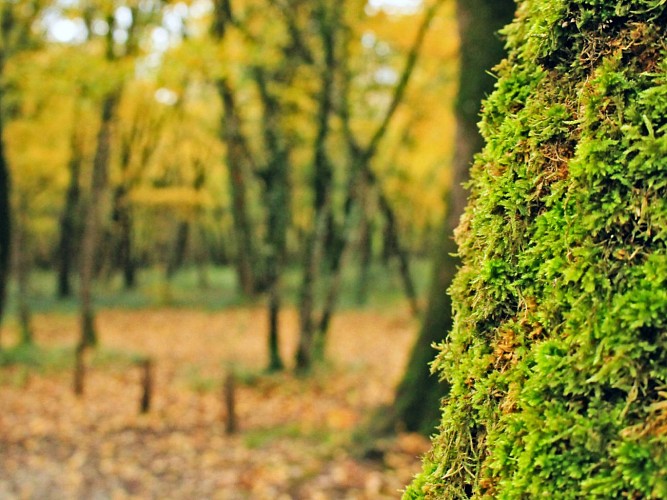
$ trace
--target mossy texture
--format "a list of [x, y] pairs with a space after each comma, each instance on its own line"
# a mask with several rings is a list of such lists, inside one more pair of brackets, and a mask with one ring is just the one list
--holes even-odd
[[481, 128], [486, 144], [473, 166], [470, 201], [456, 235], [463, 264], [451, 289], [456, 325], [434, 364], [452, 388], [444, 405], [441, 426], [421, 473], [405, 493], [404, 498], [667, 498], [667, 135], [667, 0], [529, 0], [520, 2], [515, 20], [506, 30], [509, 58], [497, 68], [499, 79], [484, 108]]

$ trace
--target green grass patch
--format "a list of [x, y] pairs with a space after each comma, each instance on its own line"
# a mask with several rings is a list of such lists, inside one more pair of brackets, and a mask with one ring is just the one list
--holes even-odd
[[28, 368], [39, 370], [61, 370], [68, 369], [72, 366], [74, 359], [74, 348], [45, 348], [32, 344], [26, 345], [22, 343], [11, 348], [0, 350], [0, 367], [22, 366]]
[[297, 422], [268, 428], [256, 429], [244, 432], [243, 436], [246, 447], [250, 449], [259, 449], [277, 440], [284, 439], [295, 439], [307, 437], [313, 437], [306, 435]]
[[[202, 284], [201, 271], [195, 267], [186, 267], [179, 270], [167, 281], [163, 268], [157, 267], [142, 269], [138, 274], [138, 285], [133, 289], [125, 289], [120, 274], [99, 279], [94, 288], [94, 299], [97, 307], [105, 309], [143, 309], [159, 307], [195, 308], [214, 311], [250, 303], [239, 293], [234, 269], [230, 267], [209, 266], [205, 269], [206, 279]], [[365, 300], [359, 294], [360, 284], [358, 267], [355, 262], [351, 262], [344, 268], [338, 304], [340, 309], [371, 308], [384, 308], [404, 299], [403, 285], [395, 262], [385, 265], [377, 261], [371, 266], [366, 279], [367, 294]], [[71, 298], [58, 299], [55, 292], [56, 276], [52, 271], [36, 269], [31, 273], [28, 303], [33, 313], [57, 312], [68, 315], [78, 313], [79, 305], [77, 283], [73, 282], [75, 289]], [[283, 280], [283, 300], [286, 305], [298, 305], [302, 276], [299, 266], [292, 266], [286, 270]], [[429, 259], [412, 259], [412, 276], [419, 294], [422, 295], [428, 284], [431, 266]], [[10, 313], [17, 309], [16, 284], [12, 282], [9, 287], [8, 306]], [[320, 300], [324, 298], [330, 286], [327, 280], [321, 282], [317, 294]]]
[[143, 362], [148, 358], [144, 355], [139, 353], [114, 349], [98, 348], [93, 351], [93, 355], [91, 359], [91, 366], [102, 369], [107, 368], [129, 368], [137, 365]]

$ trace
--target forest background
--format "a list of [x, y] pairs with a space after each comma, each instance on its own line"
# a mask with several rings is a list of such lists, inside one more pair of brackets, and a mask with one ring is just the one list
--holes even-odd
[[[0, 253], [1, 387], [3, 398], [0, 492], [19, 496], [48, 491], [126, 495], [172, 490], [184, 496], [216, 492], [226, 498], [326, 495], [391, 496], [409, 479], [426, 444], [418, 436], [407, 434], [363, 446], [357, 456], [348, 451], [352, 433], [378, 406], [391, 405], [424, 309], [430, 256], [441, 249], [445, 199], [452, 185], [459, 41], [454, 2], [439, 0], [425, 4], [270, 0], [114, 1], [32, 0], [3, 2], [1, 12], [0, 107]], [[427, 424], [392, 421], [392, 431], [433, 429], [433, 414]]]

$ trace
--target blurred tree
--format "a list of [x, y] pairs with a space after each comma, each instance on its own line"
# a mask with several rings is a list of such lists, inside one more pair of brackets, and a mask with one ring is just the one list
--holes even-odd
[[456, 103], [456, 134], [455, 155], [451, 166], [452, 183], [446, 197], [446, 213], [435, 249], [431, 284], [426, 312], [419, 334], [410, 356], [404, 376], [398, 387], [391, 412], [385, 413], [389, 418], [381, 424], [388, 429], [399, 427], [429, 435], [433, 431], [440, 417], [440, 400], [448, 392], [448, 384], [430, 373], [429, 366], [435, 355], [433, 344], [443, 341], [452, 327], [452, 303], [448, 291], [458, 265], [457, 250], [453, 236], [465, 206], [466, 196], [464, 185], [468, 179], [469, 168], [476, 152], [480, 151], [483, 143], [477, 127], [482, 99], [492, 91], [495, 81], [489, 72], [503, 57], [503, 44], [497, 31], [511, 21], [515, 8], [513, 0], [462, 0], [457, 3], [457, 17], [459, 26], [460, 52], [459, 88]]
[[323, 51], [316, 71], [320, 88], [317, 94], [316, 135], [313, 145], [313, 171], [312, 178], [314, 195], [313, 226], [306, 243], [299, 308], [300, 324], [299, 342], [296, 354], [296, 366], [298, 370], [305, 371], [311, 368], [314, 353], [316, 324], [314, 316], [315, 302], [315, 290], [322, 267], [322, 259], [325, 253], [325, 244], [333, 238], [332, 227], [333, 166], [327, 150], [327, 145], [332, 126], [330, 122], [334, 109], [334, 86], [335, 72], [338, 65], [337, 54], [337, 40], [343, 28], [341, 15], [344, 2], [337, 2], [333, 5], [329, 5], [323, 0], [319, 0], [312, 12], [313, 20]]
[[22, 345], [31, 345], [33, 342], [33, 337], [32, 316], [29, 304], [30, 271], [32, 254], [28, 231], [29, 225], [27, 220], [29, 212], [28, 207], [28, 202], [24, 192], [18, 195], [18, 202], [15, 206], [15, 210], [17, 219], [14, 225], [14, 268], [16, 279], [18, 286], [18, 316], [20, 333], [19, 342]]
[[108, 168], [110, 149], [112, 121], [119, 96], [114, 90], [103, 98], [100, 126], [97, 138], [97, 147], [93, 163], [91, 187], [86, 205], [86, 214], [81, 248], [80, 277], [81, 319], [81, 337], [80, 342], [82, 346], [93, 346], [97, 344], [97, 335], [94, 320], [94, 313], [92, 289], [95, 267], [95, 261], [101, 226], [101, 211], [108, 184]]
[[[112, 225], [110, 235], [114, 244], [109, 246], [113, 249], [113, 267], [121, 269], [125, 289], [133, 289], [136, 284], [137, 262], [134, 245], [134, 213], [132, 201], [132, 195], [145, 179], [148, 166], [153, 159], [163, 138], [166, 124], [169, 117], [168, 106], [157, 103], [154, 97], [156, 90], [146, 83], [134, 82], [131, 88], [125, 89], [119, 111], [117, 148], [119, 149], [117, 174], [113, 180], [111, 217]], [[167, 264], [167, 274], [171, 275], [179, 263], [171, 259]], [[169, 95], [170, 99], [178, 97]]]
[[[243, 131], [242, 119], [238, 105], [236, 93], [227, 72], [223, 70], [223, 74], [218, 75], [215, 82], [223, 106], [222, 139], [226, 146], [226, 161], [229, 172], [229, 177], [236, 245], [236, 260], [239, 283], [242, 293], [249, 297], [255, 296], [261, 287], [259, 273], [258, 258], [256, 253], [255, 232], [251, 221], [247, 199], [248, 184], [247, 175], [256, 170], [254, 159]], [[230, 0], [216, 0], [214, 4], [214, 13], [211, 33], [214, 39], [224, 48], [228, 31], [241, 23], [234, 17]], [[226, 45], [239, 43], [239, 39], [234, 39]]]
[[[102, 218], [108, 197], [113, 127], [126, 78], [124, 65], [132, 65], [139, 49], [138, 39], [141, 35], [140, 29], [147, 27], [142, 21], [150, 19], [151, 9], [139, 9], [138, 5], [126, 6], [112, 3], [100, 5], [98, 21], [105, 23], [103, 65], [108, 73], [106, 82], [98, 82], [101, 87], [101, 108], [100, 121], [91, 175], [91, 185], [86, 204], [86, 214], [82, 237], [80, 261], [80, 283], [81, 327], [80, 348], [96, 345], [97, 341], [92, 292], [97, 253], [100, 248], [100, 237], [102, 233]], [[159, 4], [152, 7], [160, 8]]]
[[[322, 206], [316, 212], [314, 229], [308, 247], [301, 293], [300, 314], [301, 321], [299, 343], [296, 358], [296, 367], [302, 371], [310, 370], [314, 361], [323, 359], [327, 334], [337, 301], [344, 255], [359, 221], [359, 200], [363, 199], [361, 187], [368, 184], [378, 192], [379, 204], [384, 216], [393, 223], [396, 217], [371, 165], [380, 150], [380, 145], [387, 133], [400, 105], [404, 102], [408, 85], [414, 73], [415, 67], [429, 29], [443, 1], [437, 0], [426, 8], [407, 56], [403, 69], [390, 93], [388, 103], [365, 146], [353, 131], [351, 123], [350, 80], [351, 75], [348, 57], [349, 49], [344, 48], [344, 43], [350, 43], [350, 38], [343, 35], [353, 29], [348, 25], [339, 25], [341, 19], [346, 19], [335, 11], [328, 21], [342, 33], [343, 47], [336, 48], [330, 32], [333, 28], [324, 24], [320, 30], [324, 47], [330, 46], [330, 55], [325, 58], [330, 75], [325, 70], [320, 101], [320, 131], [329, 124], [323, 115], [329, 113], [328, 79], [338, 78], [342, 79], [342, 90], [337, 108], [348, 152], [346, 170], [348, 176], [342, 223], [336, 234], [328, 268], [331, 275], [321, 312], [317, 318], [313, 296], [316, 285], [321, 281], [321, 267], [320, 262], [327, 239], [328, 222], [333, 206], [333, 185], [329, 181]], [[401, 269], [413, 310], [417, 311], [416, 298], [408, 267], [407, 256], [401, 255]], [[320, 152], [319, 141], [323, 139], [319, 137], [315, 145], [315, 164], [329, 161], [326, 154]], [[400, 252], [400, 240], [396, 226], [392, 224], [391, 229], [395, 249]], [[340, 75], [334, 74], [335, 69], [339, 71]], [[320, 17], [326, 22], [326, 17]]]
[[[264, 68], [255, 67], [254, 74], [262, 105], [262, 115], [264, 142], [268, 154], [267, 163], [262, 173], [266, 197], [267, 219], [266, 242], [267, 252], [266, 277], [269, 296], [268, 306], [269, 328], [269, 371], [281, 371], [284, 367], [279, 348], [279, 318], [282, 302], [281, 276], [286, 262], [287, 236], [290, 220], [289, 147], [289, 140], [280, 136], [280, 125], [281, 103], [269, 87]], [[274, 74], [272, 80], [289, 79], [289, 76], [280, 74], [291, 70], [290, 65], [285, 65]]]
[[57, 286], [57, 296], [62, 299], [72, 295], [71, 274], [73, 267], [77, 239], [80, 232], [81, 171], [84, 158], [84, 150], [82, 128], [78, 125], [81, 119], [80, 110], [83, 97], [82, 90], [74, 94], [74, 104], [73, 123], [70, 142], [70, 158], [68, 164], [68, 171], [69, 177], [64, 204], [59, 221], [59, 239], [56, 252]]
[[20, 51], [30, 48], [33, 42], [32, 37], [32, 25], [39, 14], [43, 3], [38, 0], [32, 0], [20, 3], [4, 2], [0, 7], [0, 325], [5, 311], [6, 291], [9, 274], [11, 250], [11, 226], [12, 222], [10, 194], [10, 169], [5, 138], [7, 111], [5, 80], [5, 71], [9, 58], [15, 55]]

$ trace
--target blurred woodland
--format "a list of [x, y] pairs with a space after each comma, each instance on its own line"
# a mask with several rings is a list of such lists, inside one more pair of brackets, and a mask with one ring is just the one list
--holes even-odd
[[[78, 292], [82, 306], [82, 345], [96, 343], [93, 281], [115, 286], [117, 278], [127, 290], [141, 285], [143, 270], [160, 268], [166, 285], [184, 267], [198, 267], [202, 286], [208, 284], [207, 269], [211, 265], [235, 268], [239, 294], [251, 300], [265, 294], [274, 322], [284, 301], [285, 273], [299, 274], [296, 296], [302, 332], [296, 363], [306, 370], [323, 347], [329, 321], [336, 308], [343, 267], [354, 261], [358, 270], [357, 301], [366, 301], [370, 266], [379, 261], [398, 276], [415, 313], [420, 308], [411, 261], [428, 253], [437, 221], [441, 218], [452, 141], [457, 42], [453, 5], [438, 1], [424, 8], [409, 6], [385, 8], [361, 1], [334, 2], [276, 1], [37, 1], [2, 3], [2, 170], [9, 173], [11, 215], [4, 209], [3, 230], [11, 229], [24, 332], [29, 337], [30, 276], [35, 269], [54, 272], [54, 294], [63, 299]], [[277, 350], [278, 326], [272, 328], [271, 368], [284, 365]]]
[[432, 432], [446, 387], [428, 374], [433, 342], [442, 341], [452, 320], [447, 290], [456, 264], [451, 234], [466, 201], [462, 186], [472, 154], [480, 147], [476, 126], [480, 101], [495, 81], [487, 72], [500, 60], [502, 47], [496, 31], [511, 18], [513, 2], [392, 2], [353, 0], [2, 0], [0, 11], [0, 392], [5, 410], [0, 419], [0, 497], [43, 498], [158, 496], [236, 498], [393, 498], [415, 472], [428, 442], [411, 431]]

